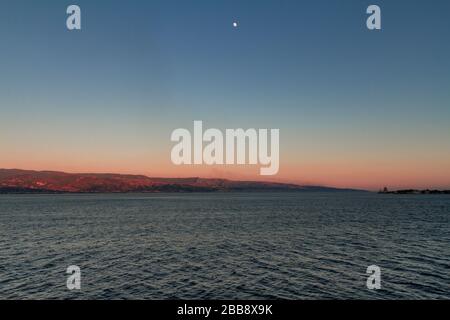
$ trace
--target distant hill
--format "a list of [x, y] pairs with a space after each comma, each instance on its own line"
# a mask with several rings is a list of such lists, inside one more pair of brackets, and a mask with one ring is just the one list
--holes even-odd
[[386, 194], [405, 195], [435, 195], [439, 194], [440, 195], [445, 194], [450, 195], [450, 190], [428, 190], [430, 189], [422, 190], [410, 189], [393, 191], [389, 191], [386, 189], [387, 190], [380, 191], [379, 194]]
[[12, 169], [0, 169], [0, 193], [118, 193], [141, 192], [196, 192], [239, 191], [300, 191], [309, 192], [326, 191], [330, 192], [343, 191], [359, 191], [350, 189], [340, 189], [317, 186], [303, 186], [292, 184], [275, 183], [271, 182], [241, 181], [234, 181], [222, 179], [187, 178], [153, 178], [141, 175], [101, 174], [74, 174], [61, 172], [45, 171], [35, 171]]

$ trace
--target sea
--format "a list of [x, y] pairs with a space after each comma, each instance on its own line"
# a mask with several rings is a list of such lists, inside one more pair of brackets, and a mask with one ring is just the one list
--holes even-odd
[[[20, 195], [0, 195], [0, 300], [21, 299], [139, 300], [148, 299], [278, 299], [295, 300], [364, 299], [450, 299], [450, 195], [394, 195], [359, 192], [293, 192], [261, 193], [231, 192], [224, 193], [112, 194]], [[71, 274], [66, 272], [71, 265], [80, 268], [80, 290], [68, 290], [67, 282]], [[379, 268], [380, 289], [368, 289], [367, 280], [373, 274], [366, 272], [371, 265]]]

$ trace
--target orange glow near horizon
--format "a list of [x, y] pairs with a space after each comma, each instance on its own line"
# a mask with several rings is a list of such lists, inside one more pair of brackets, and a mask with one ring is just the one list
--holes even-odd
[[356, 161], [351, 162], [325, 161], [298, 161], [298, 163], [288, 163], [281, 161], [280, 170], [276, 176], [259, 176], [259, 165], [252, 166], [246, 165], [211, 166], [201, 165], [179, 166], [173, 165], [167, 157], [148, 157], [149, 161], [144, 161], [131, 155], [123, 155], [119, 157], [97, 156], [93, 157], [83, 156], [50, 154], [52, 159], [47, 158], [48, 153], [33, 157], [20, 157], [14, 158], [10, 155], [3, 158], [0, 162], [0, 167], [8, 169], [21, 169], [43, 171], [61, 171], [71, 173], [111, 173], [144, 175], [152, 177], [192, 177], [215, 178], [238, 180], [268, 181], [306, 185], [319, 185], [342, 188], [353, 188], [371, 190], [375, 191], [386, 186], [390, 189], [416, 188], [421, 189], [448, 189], [450, 185], [450, 169], [443, 163], [439, 166], [411, 162], [406, 165], [402, 163], [374, 163], [369, 165]]
[[[15, 168], [19, 169], [60, 171], [72, 173], [104, 173], [135, 174], [156, 177], [195, 177], [282, 182], [306, 185], [320, 185], [333, 187], [378, 190], [386, 186], [390, 189], [450, 189], [450, 149], [442, 148], [443, 144], [429, 143], [432, 138], [410, 138], [410, 144], [377, 134], [376, 139], [372, 136], [359, 136], [350, 141], [345, 135], [340, 136], [336, 134], [324, 137], [316, 135], [310, 140], [311, 133], [281, 131], [282, 136], [280, 150], [280, 170], [276, 176], [259, 176], [260, 165], [250, 166], [211, 166], [203, 165], [177, 166], [171, 163], [170, 152], [174, 144], [169, 141], [170, 130], [156, 130], [139, 132], [135, 139], [124, 139], [125, 133], [129, 132], [128, 127], [123, 133], [108, 129], [96, 134], [76, 133], [60, 127], [61, 135], [51, 135], [43, 128], [20, 132], [20, 137], [4, 135], [0, 143], [2, 154], [0, 158], [0, 168]], [[149, 142], [142, 137], [153, 137]], [[110, 138], [116, 133], [117, 139]]]

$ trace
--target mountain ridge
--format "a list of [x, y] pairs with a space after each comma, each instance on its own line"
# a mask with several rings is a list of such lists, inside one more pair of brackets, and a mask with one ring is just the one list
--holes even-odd
[[166, 178], [150, 177], [143, 175], [137, 175], [106, 173], [70, 173], [55, 171], [41, 171], [14, 169], [0, 169], [0, 193], [121, 193], [144, 192], [152, 193], [163, 192], [207, 192], [230, 191], [307, 191], [311, 192], [318, 191], [365, 191], [352, 189], [342, 189], [320, 186], [305, 186], [287, 183], [256, 181], [237, 181], [221, 179], [193, 177], [187, 178]]

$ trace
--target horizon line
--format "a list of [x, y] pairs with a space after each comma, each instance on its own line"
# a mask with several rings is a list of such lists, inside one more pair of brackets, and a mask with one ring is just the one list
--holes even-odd
[[151, 176], [146, 174], [130, 173], [104, 172], [78, 172], [66, 171], [50, 170], [24, 169], [15, 167], [9, 168], [0, 167], [0, 170], [19, 171], [27, 171], [41, 173], [59, 173], [71, 175], [106, 175], [129, 176], [139, 176], [151, 179], [194, 179], [217, 180], [236, 182], [250, 182], [269, 183], [291, 185], [302, 187], [318, 187], [354, 190], [373, 192], [378, 192], [384, 190], [384, 189], [401, 191], [404, 190], [446, 190], [439, 188], [429, 188], [421, 189], [413, 188], [391, 189], [386, 186], [379, 187], [378, 189], [373, 189], [349, 187], [350, 186], [341, 187], [324, 184], [304, 183], [288, 181], [264, 179], [260, 180], [256, 179], [235, 179], [214, 177], [194, 176], [179, 176], [175, 177], [163, 176]]
[[15, 167], [13, 168], [8, 168], [0, 167], [0, 172], [1, 170], [20, 171], [28, 171], [40, 173], [59, 173], [73, 175], [107, 175], [130, 176], [139, 176], [151, 179], [196, 179], [215, 180], [219, 180], [235, 182], [241, 182], [270, 183], [277, 184], [294, 185], [300, 187], [318, 187], [339, 189], [346, 190], [366, 191], [371, 192], [374, 190], [364, 189], [366, 188], [342, 187], [334, 186], [323, 184], [304, 183], [288, 181], [264, 179], [260, 180], [254, 179], [236, 179], [213, 177], [191, 176], [179, 176], [175, 177], [161, 176], [151, 176], [146, 174], [128, 173], [102, 172], [76, 172], [68, 171], [48, 170], [24, 169]]

